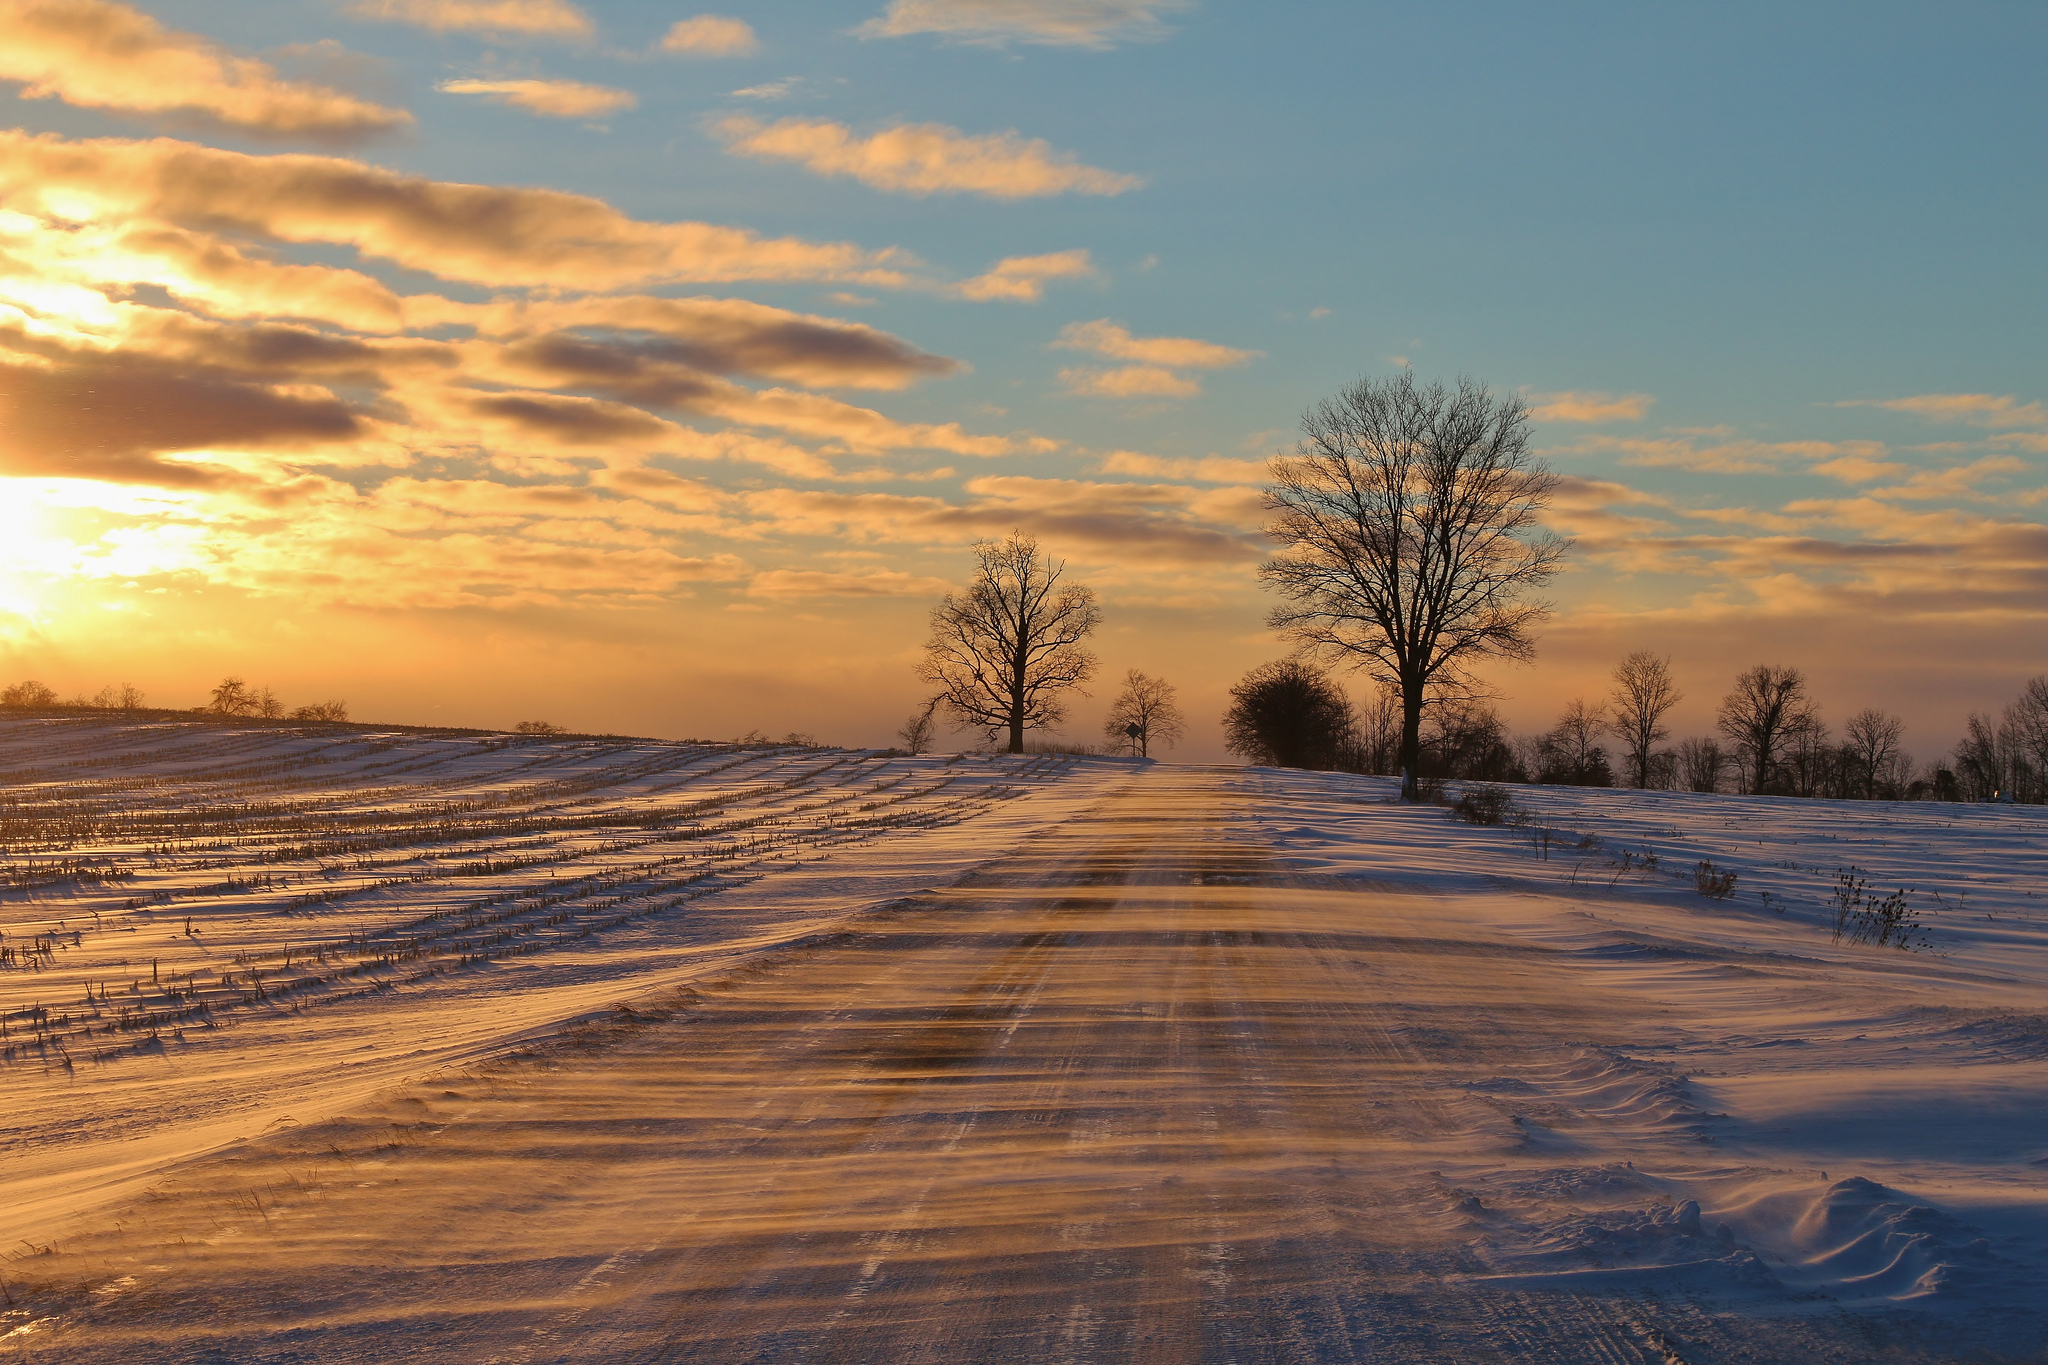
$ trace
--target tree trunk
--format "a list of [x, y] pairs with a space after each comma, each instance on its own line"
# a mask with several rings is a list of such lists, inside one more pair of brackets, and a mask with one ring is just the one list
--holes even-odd
[[1413, 802], [1419, 800], [1420, 726], [1423, 698], [1423, 685], [1419, 680], [1402, 679], [1402, 727], [1397, 758], [1402, 777], [1401, 800]]

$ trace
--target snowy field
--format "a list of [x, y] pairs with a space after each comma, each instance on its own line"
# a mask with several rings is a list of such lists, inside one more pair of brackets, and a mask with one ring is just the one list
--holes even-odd
[[[2048, 1351], [2048, 811], [1513, 787], [1520, 823], [1480, 827], [1395, 802], [1387, 779], [1070, 758], [903, 758], [855, 752], [207, 724], [0, 720], [0, 1171], [0, 1355], [32, 1360], [1042, 1360], [2025, 1361]], [[1910, 951], [1835, 936], [1844, 871], [1862, 908], [1889, 901], [1923, 926]]]

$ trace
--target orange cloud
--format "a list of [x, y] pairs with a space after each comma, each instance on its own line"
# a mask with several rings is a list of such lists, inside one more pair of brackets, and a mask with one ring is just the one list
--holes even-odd
[[1192, 338], [1166, 337], [1135, 338], [1126, 328], [1103, 318], [1095, 321], [1071, 323], [1064, 327], [1052, 345], [1058, 348], [1089, 350], [1111, 358], [1158, 366], [1211, 369], [1237, 366], [1263, 355], [1261, 351], [1238, 349]]
[[654, 334], [664, 340], [648, 353], [705, 371], [759, 375], [812, 386], [897, 390], [923, 379], [951, 375], [964, 368], [957, 361], [923, 352], [894, 336], [868, 326], [734, 299], [657, 297], [630, 295], [571, 299], [498, 300], [486, 305], [458, 304], [435, 298], [407, 311], [417, 327], [455, 321], [492, 336], [530, 335], [578, 328]]
[[1175, 458], [1152, 456], [1130, 451], [1114, 451], [1104, 458], [1101, 468], [1103, 473], [1120, 473], [1156, 478], [1192, 480], [1219, 484], [1248, 485], [1262, 484], [1270, 475], [1265, 461], [1232, 459], [1215, 456], [1196, 458]]
[[1096, 273], [1089, 252], [1083, 248], [1034, 256], [1005, 258], [985, 274], [952, 286], [950, 292], [958, 297], [978, 301], [992, 300], [1034, 302], [1042, 298], [1045, 281], [1091, 277]]
[[11, 207], [70, 220], [105, 213], [149, 216], [193, 226], [227, 225], [278, 241], [346, 243], [367, 254], [446, 278], [491, 284], [610, 289], [651, 282], [820, 279], [904, 286], [906, 257], [842, 244], [764, 238], [748, 230], [693, 222], [653, 223], [630, 219], [599, 199], [559, 191], [460, 184], [403, 175], [344, 159], [298, 154], [258, 157], [164, 139], [79, 141], [0, 130], [0, 194]]
[[357, 17], [408, 24], [438, 32], [463, 31], [496, 36], [579, 38], [590, 36], [593, 27], [586, 13], [566, 0], [360, 0], [350, 8]]
[[696, 57], [733, 57], [750, 55], [759, 48], [758, 40], [752, 28], [743, 20], [727, 16], [704, 14], [676, 22], [663, 37], [660, 46], [663, 51]]
[[746, 591], [749, 596], [783, 600], [820, 597], [937, 597], [952, 586], [947, 580], [894, 571], [848, 572], [778, 569], [755, 574]]
[[716, 122], [711, 129], [732, 154], [758, 159], [795, 162], [820, 175], [853, 178], [873, 188], [919, 196], [937, 193], [970, 193], [1005, 200], [1073, 193], [1114, 196], [1143, 184], [1139, 178], [1080, 164], [1071, 154], [1054, 151], [1044, 139], [1023, 139], [1013, 132], [972, 136], [939, 124], [899, 125], [859, 139], [846, 124], [789, 117], [771, 124], [736, 114]]
[[114, 0], [0, 0], [0, 79], [25, 82], [24, 99], [56, 98], [77, 106], [130, 114], [175, 115], [257, 135], [348, 141], [409, 126], [413, 116], [317, 84], [284, 79], [265, 61], [232, 55], [201, 36], [167, 29], [147, 14]]
[[1131, 365], [1112, 369], [1064, 368], [1059, 371], [1059, 377], [1067, 392], [1075, 395], [1123, 398], [1148, 396], [1181, 397], [1198, 395], [1202, 391], [1199, 383], [1157, 366], [1147, 365]]
[[1579, 423], [1597, 423], [1640, 420], [1657, 400], [1646, 394], [1613, 395], [1604, 393], [1566, 391], [1540, 395], [1541, 401], [1530, 409], [1530, 415], [1534, 420]]
[[599, 118], [637, 105], [637, 99], [630, 91], [561, 79], [460, 79], [444, 81], [437, 88], [445, 93], [482, 95], [494, 102], [519, 108], [539, 116], [572, 119]]
[[962, 43], [999, 47], [1013, 40], [1030, 44], [1105, 49], [1120, 41], [1158, 39], [1170, 31], [1159, 16], [1186, 8], [1193, 0], [891, 0], [884, 14], [863, 24], [855, 31], [861, 37], [896, 37], [929, 33]]

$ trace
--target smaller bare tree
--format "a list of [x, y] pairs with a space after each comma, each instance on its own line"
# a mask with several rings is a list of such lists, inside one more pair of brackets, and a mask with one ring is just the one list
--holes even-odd
[[1758, 665], [1738, 676], [1734, 690], [1723, 699], [1717, 718], [1717, 729], [1735, 744], [1738, 756], [1747, 772], [1748, 788], [1753, 795], [1768, 790], [1787, 744], [1821, 724], [1818, 713], [1808, 694], [1803, 674], [1796, 668]]
[[1110, 741], [1107, 752], [1132, 754], [1142, 758], [1149, 757], [1149, 746], [1157, 741], [1169, 748], [1185, 736], [1185, 718], [1176, 701], [1176, 688], [1170, 683], [1134, 669], [1127, 671], [1123, 690], [1113, 702], [1104, 720], [1103, 733]]
[[1860, 788], [1864, 799], [1875, 799], [1878, 787], [1899, 763], [1904, 724], [1901, 719], [1875, 709], [1865, 709], [1849, 719], [1844, 730], [1844, 751], [1850, 762], [1850, 780]]
[[1680, 780], [1686, 790], [1698, 793], [1712, 793], [1720, 791], [1724, 775], [1729, 765], [1729, 757], [1713, 736], [1682, 740], [1676, 754]]
[[1065, 694], [1093, 677], [1097, 660], [1081, 643], [1102, 621], [1093, 589], [1061, 582], [1065, 566], [1040, 553], [1036, 539], [1017, 530], [1004, 540], [976, 542], [974, 579], [963, 591], [949, 592], [931, 614], [931, 632], [918, 676], [937, 687], [940, 702], [961, 726], [982, 729], [992, 742], [1007, 732], [1008, 753], [1024, 753], [1024, 730], [1055, 726], [1065, 715]]
[[259, 696], [240, 676], [228, 675], [212, 689], [207, 706], [202, 709], [221, 716], [245, 716], [253, 714], [259, 706]]
[[1541, 766], [1535, 778], [1539, 783], [1607, 787], [1614, 783], [1605, 750], [1595, 742], [1611, 725], [1603, 705], [1587, 706], [1583, 699], [1574, 699], [1567, 706], [1556, 725], [1541, 739], [1538, 750]]
[[1657, 743], [1670, 735], [1662, 719], [1683, 697], [1670, 674], [1669, 659], [1648, 651], [1636, 651], [1628, 655], [1614, 671], [1609, 703], [1612, 710], [1611, 729], [1624, 743], [1630, 786], [1651, 789]]
[[920, 710], [912, 714], [896, 733], [902, 747], [914, 757], [930, 752], [936, 738], [936, 726], [935, 711], [941, 699], [935, 697], [927, 702]]
[[290, 714], [290, 719], [323, 722], [345, 722], [348, 718], [347, 703], [340, 698], [326, 701], [296, 707]]

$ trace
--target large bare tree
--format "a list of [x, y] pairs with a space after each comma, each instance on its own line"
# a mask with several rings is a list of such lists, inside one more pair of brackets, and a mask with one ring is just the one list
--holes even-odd
[[1264, 505], [1275, 514], [1267, 533], [1286, 547], [1258, 572], [1286, 600], [1271, 613], [1270, 624], [1308, 651], [1362, 669], [1401, 696], [1402, 720], [1397, 756], [1405, 799], [1416, 800], [1423, 708], [1433, 698], [1473, 694], [1472, 664], [1489, 657], [1526, 661], [1534, 656], [1533, 628], [1549, 609], [1528, 595], [1552, 579], [1570, 542], [1538, 528], [1540, 518], [1558, 478], [1528, 452], [1528, 412], [1517, 397], [1496, 395], [1465, 377], [1453, 389], [1403, 374], [1389, 379], [1363, 379], [1305, 413], [1297, 452], [1272, 460]]
[[1007, 730], [1009, 753], [1023, 753], [1025, 729], [1055, 725], [1064, 717], [1064, 696], [1092, 677], [1098, 661], [1080, 644], [1101, 622], [1092, 588], [1062, 582], [1065, 564], [1040, 553], [1035, 537], [1014, 531], [1006, 540], [976, 542], [974, 580], [963, 590], [948, 593], [931, 614], [931, 635], [917, 676], [938, 688], [940, 703], [959, 724], [984, 730], [992, 741]]
[[1765, 792], [1786, 745], [1819, 725], [1819, 715], [1807, 692], [1804, 676], [1797, 668], [1757, 665], [1738, 676], [1734, 689], [1723, 700], [1717, 716], [1717, 729], [1735, 744], [1739, 758], [1746, 769], [1750, 793]]
[[1670, 675], [1669, 659], [1648, 651], [1635, 651], [1628, 655], [1615, 669], [1610, 697], [1611, 728], [1625, 746], [1629, 768], [1628, 783], [1637, 788], [1650, 788], [1655, 745], [1670, 734], [1662, 718], [1684, 698]]
[[1170, 747], [1185, 736], [1185, 718], [1176, 701], [1177, 689], [1164, 679], [1154, 678], [1136, 669], [1127, 672], [1123, 690], [1113, 702], [1104, 720], [1103, 733], [1110, 742], [1110, 751], [1128, 753], [1146, 759], [1151, 744], [1160, 743]]

